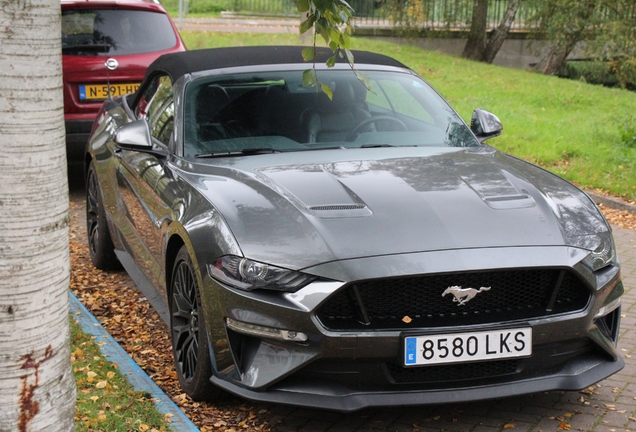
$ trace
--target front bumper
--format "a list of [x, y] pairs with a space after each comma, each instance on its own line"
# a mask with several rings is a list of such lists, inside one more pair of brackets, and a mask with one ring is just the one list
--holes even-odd
[[[363, 279], [364, 273], [372, 277], [395, 276], [389, 269], [398, 269], [405, 274], [415, 274], [415, 266], [428, 268], [437, 262], [440, 272], [463, 272], [484, 269], [484, 251], [473, 250], [414, 254], [397, 258], [399, 266], [389, 257], [342, 262], [311, 270], [315, 274], [337, 274], [343, 282], [316, 282], [293, 294], [262, 292], [245, 293], [222, 286], [204, 274], [202, 297], [207, 322], [215, 374], [211, 381], [232, 393], [254, 400], [350, 411], [372, 406], [411, 405], [471, 401], [552, 390], [578, 390], [589, 386], [622, 369], [624, 364], [616, 349], [620, 308], [607, 309], [603, 316], [597, 316], [600, 309], [616, 300], [623, 290], [618, 265], [593, 274], [579, 263], [585, 252], [565, 247], [544, 248], [504, 248], [487, 251], [488, 261], [498, 263], [498, 268], [556, 267], [575, 272], [591, 293], [586, 306], [577, 311], [527, 319], [430, 328], [388, 329], [329, 329], [319, 320], [317, 312], [347, 282]], [[428, 332], [449, 333], [479, 331], [512, 326], [530, 326], [533, 330], [533, 355], [527, 358], [407, 368], [402, 367], [404, 335]], [[235, 331], [226, 326], [227, 318], [254, 325], [307, 334], [307, 341], [297, 342], [261, 337]], [[455, 259], [449, 260], [447, 254], [453, 254]]]
[[469, 385], [446, 389], [426, 389], [376, 390], [362, 388], [356, 389], [335, 382], [294, 380], [276, 385], [264, 392], [249, 389], [216, 377], [211, 378], [213, 383], [229, 392], [251, 400], [328, 409], [346, 412], [377, 406], [400, 406], [456, 403], [516, 396], [546, 391], [565, 390], [576, 391], [587, 387], [621, 370], [624, 366], [624, 361], [620, 358], [615, 361], [609, 361], [601, 356], [585, 355], [564, 365], [559, 371], [548, 375], [502, 383]]

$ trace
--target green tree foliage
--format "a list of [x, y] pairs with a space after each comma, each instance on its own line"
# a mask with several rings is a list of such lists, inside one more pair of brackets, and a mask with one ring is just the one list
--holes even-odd
[[636, 3], [632, 0], [533, 0], [537, 13], [533, 18], [538, 25], [538, 30], [542, 36], [553, 42], [552, 46], [535, 68], [539, 71], [546, 74], [555, 74], [563, 65], [567, 57], [576, 47], [583, 56], [608, 61], [621, 86], [636, 87]]
[[354, 9], [344, 0], [297, 0], [298, 11], [306, 17], [300, 24], [300, 33], [303, 34], [313, 29], [314, 33], [313, 46], [303, 49], [303, 57], [305, 61], [314, 61], [314, 67], [305, 71], [303, 75], [304, 86], [319, 86], [331, 99], [333, 91], [328, 85], [320, 82], [315, 68], [316, 54], [316, 38], [319, 34], [334, 54], [325, 60], [325, 64], [329, 67], [333, 67], [339, 57], [345, 59], [361, 82], [369, 88], [368, 77], [354, 68], [354, 57], [350, 50], [351, 44], [351, 36], [353, 27], [352, 20]]
[[550, 75], [555, 74], [564, 63], [567, 57], [581, 41], [593, 39], [598, 29], [601, 3], [606, 0], [534, 0], [537, 12], [533, 18], [538, 25], [538, 31], [542, 37], [550, 40], [553, 44], [545, 55], [535, 68], [539, 72]]
[[[388, 14], [390, 19], [396, 26], [398, 31], [409, 36], [416, 36], [422, 28], [423, 23], [428, 17], [426, 12], [430, 2], [435, 0], [385, 0], [383, 7]], [[449, 16], [445, 16], [443, 20], [449, 23], [451, 19]]]
[[613, 71], [622, 87], [636, 88], [636, 3], [632, 0], [616, 0], [606, 3], [606, 17], [602, 21], [594, 38], [588, 42], [588, 49], [594, 57], [608, 60]]

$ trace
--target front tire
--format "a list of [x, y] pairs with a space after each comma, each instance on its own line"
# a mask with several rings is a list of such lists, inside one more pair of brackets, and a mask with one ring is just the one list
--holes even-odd
[[93, 162], [91, 161], [88, 171], [86, 182], [86, 214], [88, 242], [90, 257], [93, 264], [96, 268], [103, 270], [120, 269], [121, 265], [115, 253], [113, 243], [110, 234], [102, 201], [102, 196]]
[[211, 401], [217, 399], [221, 390], [211, 383], [212, 369], [204, 314], [202, 310], [199, 288], [191, 259], [185, 246], [179, 250], [174, 264], [170, 289], [170, 322], [173, 353], [176, 371], [182, 389], [195, 401]]

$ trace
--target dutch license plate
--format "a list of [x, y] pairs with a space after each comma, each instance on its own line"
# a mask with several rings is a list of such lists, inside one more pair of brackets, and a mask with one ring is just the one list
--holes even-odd
[[526, 357], [532, 355], [532, 327], [524, 328], [450, 334], [418, 336], [406, 336], [404, 343], [404, 366], [413, 366], [462, 362], [520, 357]]
[[129, 83], [125, 84], [111, 84], [110, 86], [106, 84], [88, 85], [79, 85], [79, 96], [81, 101], [94, 100], [104, 100], [108, 98], [109, 87], [110, 89], [110, 96], [113, 97], [120, 96], [125, 94], [134, 93], [138, 88], [140, 84], [138, 83]]

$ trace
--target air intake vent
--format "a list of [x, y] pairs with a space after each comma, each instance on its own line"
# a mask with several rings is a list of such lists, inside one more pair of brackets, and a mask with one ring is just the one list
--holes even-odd
[[342, 218], [365, 217], [372, 215], [372, 211], [364, 204], [334, 204], [332, 205], [321, 205], [308, 207], [309, 209], [316, 217], [323, 218]]
[[315, 211], [331, 211], [356, 210], [365, 209], [366, 207], [365, 205], [357, 204], [349, 204], [345, 205], [334, 205], [316, 206], [310, 207], [310, 210]]
[[531, 196], [523, 194], [518, 194], [516, 195], [507, 195], [484, 197], [486, 204], [490, 207], [494, 209], [502, 209], [525, 208], [532, 207], [535, 205], [535, 201]]
[[500, 202], [509, 201], [524, 200], [529, 198], [529, 196], [525, 195], [512, 195], [508, 196], [486, 197], [486, 201], [493, 202]]

